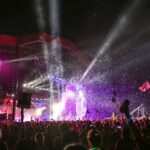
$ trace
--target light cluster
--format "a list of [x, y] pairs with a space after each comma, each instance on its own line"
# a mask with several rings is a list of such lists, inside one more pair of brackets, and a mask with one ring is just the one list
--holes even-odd
[[82, 120], [84, 117], [86, 113], [86, 99], [82, 88], [82, 91], [80, 86], [74, 84], [70, 84], [66, 86], [66, 90], [62, 92], [61, 101], [57, 103], [54, 103], [52, 107], [53, 111], [53, 119], [58, 120]]
[[33, 90], [45, 91], [49, 92], [49, 88], [43, 88], [35, 86], [31, 86], [27, 84], [23, 84], [23, 87], [28, 89]]

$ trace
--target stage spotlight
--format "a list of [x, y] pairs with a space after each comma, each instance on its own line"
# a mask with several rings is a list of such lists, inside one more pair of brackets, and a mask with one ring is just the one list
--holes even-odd
[[27, 85], [28, 84], [23, 84], [23, 87], [26, 87]]
[[47, 107], [43, 107], [41, 108], [37, 108], [35, 112], [35, 117], [41, 117], [42, 113], [46, 108]]
[[56, 120], [58, 119], [58, 116], [59, 118], [61, 114], [65, 107], [65, 103], [63, 101], [59, 103], [53, 103], [52, 109], [53, 111], [53, 119]]

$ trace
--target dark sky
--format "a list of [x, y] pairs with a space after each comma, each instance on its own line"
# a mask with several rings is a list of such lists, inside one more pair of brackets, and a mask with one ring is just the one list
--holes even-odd
[[[121, 12], [126, 8], [128, 8], [128, 4], [129, 4], [134, 0], [56, 0], [61, 3], [60, 8], [60, 33], [61, 37], [66, 38], [72, 41], [81, 47], [83, 43], [83, 49], [84, 47], [84, 42], [90, 42], [95, 41], [94, 45], [100, 44], [101, 40], [103, 40], [110, 30], [114, 24]], [[41, 5], [44, 14], [43, 17], [45, 24], [44, 29], [39, 29], [39, 25], [37, 21], [37, 16], [35, 12], [35, 0], [0, 0], [0, 33], [3, 33], [17, 36], [35, 33], [38, 32], [46, 32], [52, 34], [50, 22], [49, 20], [50, 16], [50, 9], [48, 4], [48, 0], [43, 0], [45, 1], [40, 0], [42, 5]], [[138, 9], [130, 25], [131, 25], [126, 31], [126, 39], [128, 39], [128, 36], [133, 36], [129, 34], [134, 34], [142, 30], [149, 25], [150, 15], [150, 4], [149, 0], [138, 0], [141, 1], [141, 5]], [[125, 39], [121, 39], [122, 42]]]
[[[86, 33], [92, 33], [92, 34], [96, 31], [97, 33], [97, 29], [100, 31], [107, 30], [112, 24], [122, 9], [127, 3], [127, 0], [114, 0], [116, 1], [108, 0], [57, 0], [61, 2], [60, 18], [61, 28], [61, 32], [62, 36], [70, 37], [75, 39], [82, 35]], [[5, 33], [13, 35], [22, 35], [37, 32], [42, 30], [38, 29], [37, 17], [34, 10], [35, 4], [33, 2], [37, 0], [30, 1], [32, 0], [1, 0], [0, 3], [0, 19], [1, 17], [0, 31], [1, 33]], [[50, 29], [50, 25], [48, 20], [49, 18], [49, 12], [50, 8], [48, 8], [48, 1], [46, 0], [42, 2], [42, 6], [44, 14], [44, 20], [46, 23], [45, 28], [44, 30], [49, 33], [51, 32]]]

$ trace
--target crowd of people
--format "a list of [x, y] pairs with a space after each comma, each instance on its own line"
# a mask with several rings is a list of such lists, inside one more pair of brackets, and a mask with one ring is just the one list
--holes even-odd
[[137, 118], [131, 119], [131, 117], [128, 110], [125, 105], [121, 110], [124, 114], [124, 116], [114, 119], [108, 119], [93, 121], [49, 121], [37, 122], [33, 121], [27, 122], [22, 123], [20, 122], [0, 121], [0, 150], [150, 150], [150, 121], [147, 117], [140, 119]]

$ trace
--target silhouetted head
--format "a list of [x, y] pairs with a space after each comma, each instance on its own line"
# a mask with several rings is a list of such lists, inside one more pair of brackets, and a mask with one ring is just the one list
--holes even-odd
[[65, 149], [63, 150], [87, 150], [82, 144], [74, 143], [73, 144], [69, 144], [63, 148]]
[[99, 130], [95, 129], [90, 129], [87, 134], [87, 139], [89, 143], [90, 146], [95, 147], [99, 147], [100, 149], [101, 139], [101, 135]]
[[124, 112], [128, 111], [130, 103], [131, 102], [127, 99], [126, 98], [120, 108], [120, 112], [122, 113], [126, 113]]
[[63, 134], [67, 131], [68, 131], [69, 128], [67, 124], [66, 123], [62, 123], [59, 125], [59, 129], [61, 133], [62, 134]]
[[44, 138], [42, 133], [41, 132], [37, 132], [35, 135], [35, 142], [41, 144], [45, 143], [44, 142]]

